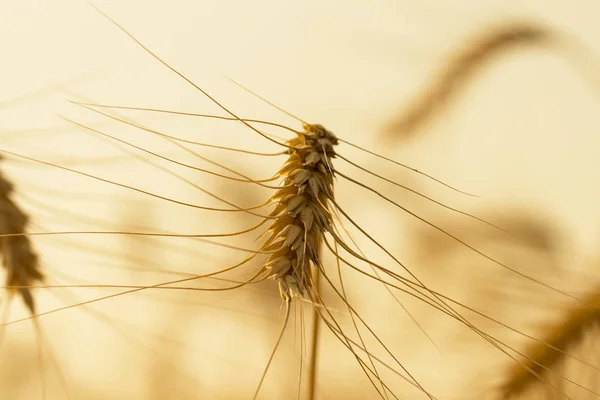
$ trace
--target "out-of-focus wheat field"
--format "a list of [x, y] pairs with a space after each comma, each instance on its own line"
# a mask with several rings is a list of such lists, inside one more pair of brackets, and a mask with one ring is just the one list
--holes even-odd
[[[322, 124], [339, 137], [399, 161], [480, 197], [465, 196], [412, 172], [343, 144], [336, 150], [359, 165], [462, 211], [473, 213], [529, 240], [523, 240], [439, 206], [335, 159], [336, 167], [515, 270], [504, 269], [370, 192], [338, 178], [335, 198], [360, 226], [391, 251], [429, 287], [538, 339], [578, 301], [546, 286], [580, 297], [596, 289], [600, 283], [599, 223], [600, 179], [600, 4], [594, 1], [464, 1], [460, 2], [410, 1], [202, 1], [95, 1], [97, 5], [164, 60], [240, 116], [277, 122], [301, 129], [300, 123], [228, 81], [227, 76], [304, 120]], [[148, 152], [227, 175], [225, 171], [156, 136], [68, 102], [76, 101], [226, 115], [219, 107], [158, 62], [83, 0], [1, 0], [0, 5], [0, 149], [87, 173], [89, 177], [5, 153], [0, 168], [15, 186], [15, 200], [31, 216], [30, 232], [132, 231], [195, 234], [241, 231], [258, 221], [245, 213], [205, 211], [177, 204], [96, 179], [101, 178], [179, 201], [211, 207], [229, 207], [176, 176], [245, 208], [260, 204], [269, 197], [269, 188], [218, 178], [162, 159]], [[269, 281], [231, 291], [147, 290], [60, 310], [36, 318], [44, 334], [38, 337], [30, 319], [4, 325], [0, 361], [0, 399], [251, 399], [284, 320], [277, 283]], [[380, 284], [348, 270], [344, 277], [351, 302], [417, 381], [437, 399], [495, 399], [515, 361], [470, 330], [418, 300], [397, 294], [421, 329]], [[187, 238], [72, 233], [32, 237], [48, 285], [150, 285], [225, 268], [241, 261], [248, 253]], [[409, 136], [385, 129], [431, 84], [456, 53], [484, 34], [516, 22], [558, 31], [578, 46], [515, 45], [487, 60], [440, 113]], [[99, 110], [183, 139], [262, 152], [282, 150], [239, 123], [137, 111]], [[347, 348], [322, 326], [316, 377], [316, 399], [370, 399], [378, 396]], [[551, 383], [574, 399], [597, 399], [600, 356], [593, 330], [569, 350], [585, 363], [568, 358], [557, 373], [586, 388], [552, 376], [521, 398], [563, 398], [548, 387]], [[305, 304], [305, 322], [292, 318], [260, 392], [260, 399], [296, 399], [302, 343], [311, 332], [310, 305]], [[194, 148], [198, 153], [254, 179], [270, 178], [286, 158], [233, 153], [211, 148]], [[59, 287], [33, 289], [39, 314], [127, 290], [121, 288]], [[461, 308], [474, 324], [520, 352], [533, 341]], [[381, 376], [399, 399], [427, 399], [426, 395], [382, 367]], [[348, 224], [368, 258], [400, 271], [375, 245]], [[347, 308], [332, 292], [323, 291], [336, 316], [349, 333], [353, 331]], [[258, 232], [213, 241], [254, 250]], [[14, 298], [8, 322], [29, 316], [19, 297]], [[215, 289], [226, 286], [222, 281], [205, 279], [180, 286]], [[227, 278], [247, 279], [261, 263], [257, 260]], [[373, 337], [366, 339], [378, 357], [392, 363]], [[71, 123], [70, 119], [125, 141], [119, 142]], [[289, 138], [289, 132], [266, 126], [264, 132]], [[324, 260], [335, 271], [334, 256], [325, 253]], [[305, 376], [300, 399], [307, 398]], [[544, 282], [546, 288], [522, 275]]]

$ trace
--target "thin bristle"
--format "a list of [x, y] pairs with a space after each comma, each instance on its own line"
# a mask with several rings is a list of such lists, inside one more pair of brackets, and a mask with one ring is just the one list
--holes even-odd
[[[3, 261], [3, 265], [7, 272], [6, 286], [22, 287], [18, 289], [10, 289], [19, 293], [31, 314], [35, 314], [35, 303], [30, 291], [27, 287], [43, 281], [44, 276], [40, 268], [38, 255], [33, 249], [30, 239], [26, 236], [4, 236], [0, 238], [1, 244], [0, 251]], [[28, 224], [29, 218], [17, 205], [12, 198], [14, 186], [0, 171], [0, 232], [4, 234], [25, 233]]]

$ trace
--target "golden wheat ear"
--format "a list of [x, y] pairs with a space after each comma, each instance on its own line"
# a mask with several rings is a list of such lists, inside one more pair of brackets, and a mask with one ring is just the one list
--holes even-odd
[[[562, 377], [560, 369], [566, 361], [574, 360], [595, 373], [596, 378], [600, 373], [598, 367], [581, 361], [568, 353], [583, 343], [590, 334], [598, 335], [594, 330], [600, 323], [600, 287], [598, 287], [581, 302], [567, 310], [558, 322], [548, 327], [544, 336], [524, 351], [526, 359], [522, 365], [516, 365], [509, 370], [503, 383], [500, 388], [500, 397], [504, 399], [514, 399], [519, 398], [540, 383], [533, 373], [552, 378], [556, 377], [561, 383], [561, 387], [565, 381], [573, 383], [572, 381]], [[600, 395], [586, 388], [582, 387], [590, 398], [596, 398]]]
[[[33, 318], [36, 314], [36, 304], [30, 287], [44, 281], [44, 274], [42, 273], [38, 255], [34, 250], [30, 239], [26, 234], [29, 218], [25, 212], [13, 201], [14, 185], [0, 172], [0, 235], [0, 253], [3, 265], [6, 270], [6, 278], [5, 283], [8, 295], [4, 303], [5, 310], [1, 320], [0, 346], [2, 346], [12, 298], [16, 294], [20, 295], [31, 316], [36, 335], [38, 358], [38, 365], [41, 382], [42, 398], [46, 398], [46, 388], [44, 376], [44, 367], [42, 353], [46, 350], [56, 371], [61, 370], [59, 366], [49, 344], [44, 338], [43, 331], [37, 320]], [[7, 234], [18, 234], [13, 236], [3, 236]], [[64, 384], [64, 380], [60, 381]]]
[[[35, 301], [28, 287], [43, 281], [44, 277], [40, 267], [38, 255], [34, 250], [29, 237], [25, 235], [17, 236], [4, 236], [0, 238], [0, 254], [2, 255], [3, 265], [6, 270], [6, 282], [9, 292], [16, 292], [20, 295], [31, 314], [35, 316]], [[14, 191], [14, 185], [0, 172], [0, 234], [25, 234], [29, 220], [28, 216], [22, 211], [12, 198]]]

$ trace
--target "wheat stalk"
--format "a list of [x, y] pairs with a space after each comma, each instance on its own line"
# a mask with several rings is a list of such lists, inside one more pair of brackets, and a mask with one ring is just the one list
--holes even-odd
[[414, 100], [411, 105], [392, 121], [387, 128], [388, 134], [409, 137], [431, 119], [453, 100], [475, 73], [492, 57], [517, 45], [526, 44], [544, 45], [549, 43], [554, 39], [554, 35], [546, 29], [530, 25], [516, 25], [504, 26], [499, 29], [490, 31], [478, 36], [478, 39], [457, 53], [433, 82], [430, 87]]

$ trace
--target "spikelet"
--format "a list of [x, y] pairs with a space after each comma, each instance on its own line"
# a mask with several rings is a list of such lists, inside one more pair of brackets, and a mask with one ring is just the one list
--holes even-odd
[[332, 220], [327, 201], [333, 196], [333, 173], [331, 167], [331, 159], [336, 156], [333, 147], [338, 141], [335, 135], [320, 125], [312, 125], [304, 124], [305, 131], [287, 142], [289, 157], [277, 174], [283, 178], [283, 184], [269, 200], [277, 204], [270, 216], [275, 219], [262, 235], [268, 235], [268, 239], [263, 244], [259, 251], [272, 253], [262, 270], [270, 279], [279, 280], [281, 297], [288, 299], [294, 295], [304, 295], [312, 289], [311, 270], [318, 263], [323, 234], [331, 229]]
[[[6, 286], [28, 286], [43, 281], [44, 277], [40, 269], [38, 256], [33, 249], [28, 236], [7, 236], [1, 238], [0, 252], [4, 267], [7, 271]], [[29, 218], [16, 204], [11, 198], [15, 186], [0, 173], [0, 233], [4, 234], [25, 233]], [[35, 304], [30, 289], [26, 288], [13, 289], [18, 292], [31, 313], [35, 315]]]

